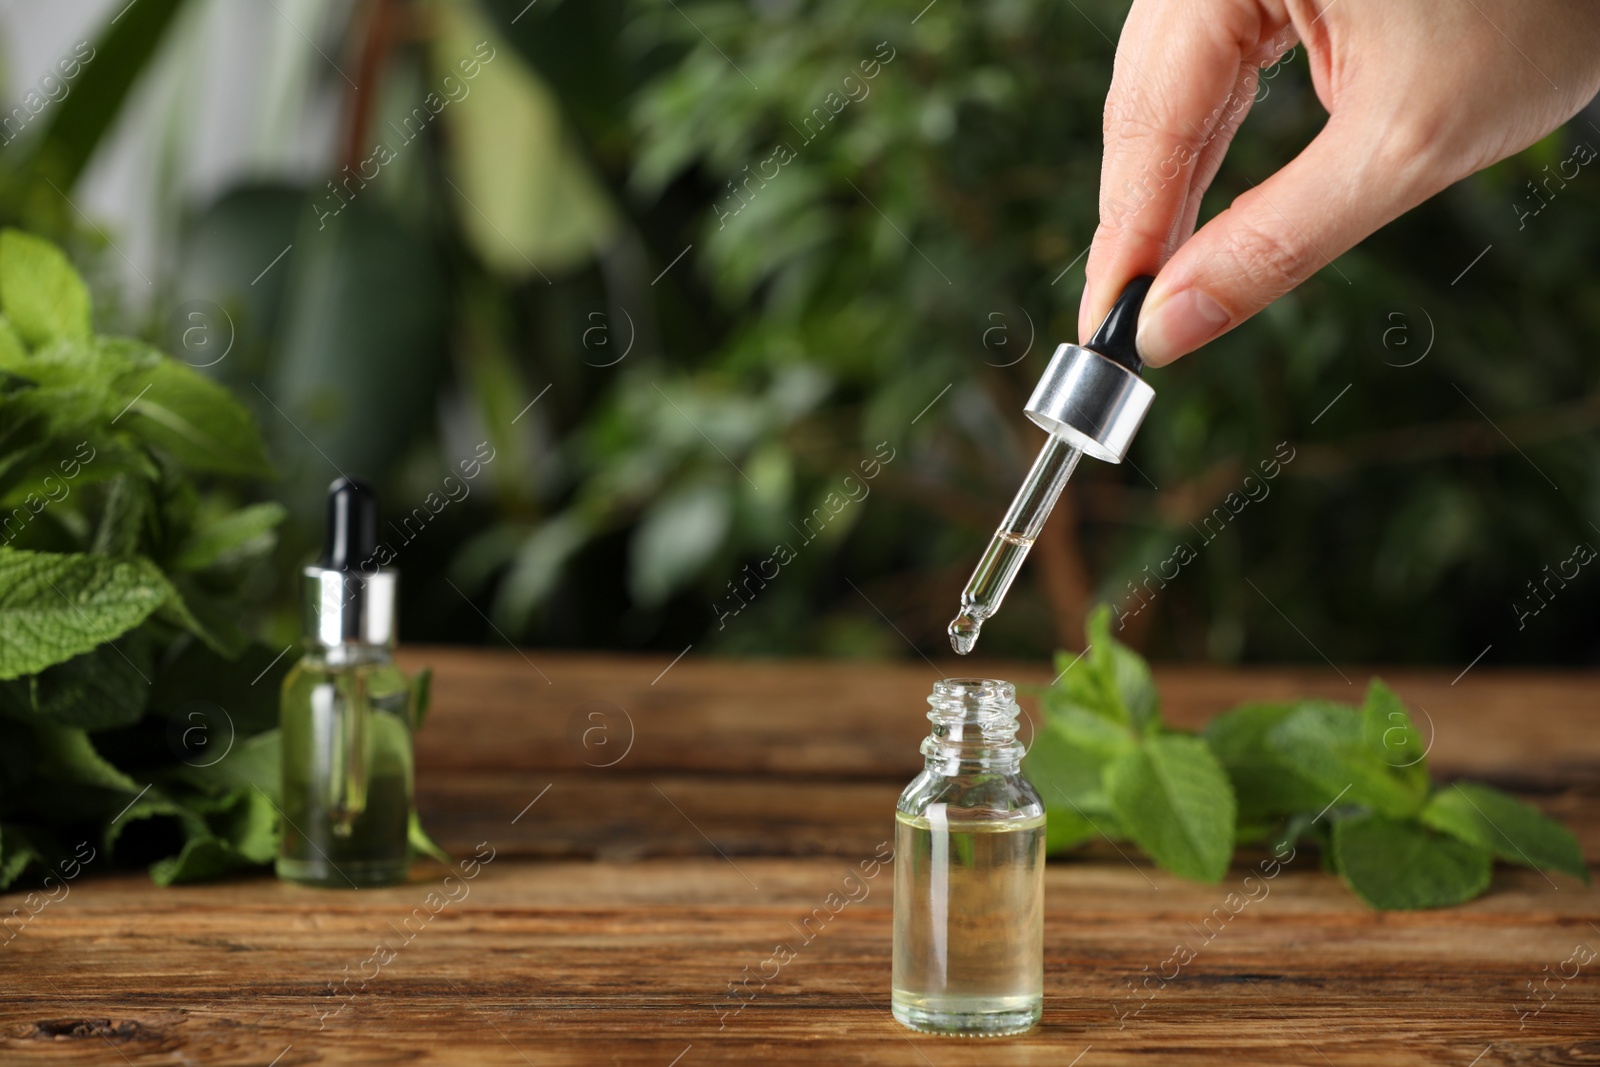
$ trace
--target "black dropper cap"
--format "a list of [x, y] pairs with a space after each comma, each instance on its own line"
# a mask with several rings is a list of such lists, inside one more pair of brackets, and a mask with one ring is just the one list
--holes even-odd
[[1142, 305], [1155, 279], [1150, 274], [1134, 278], [1128, 283], [1094, 334], [1083, 346], [1119, 364], [1136, 374], [1141, 373], [1144, 365], [1135, 345], [1138, 319]]
[[369, 484], [361, 480], [341, 476], [329, 486], [327, 520], [322, 558], [318, 562], [319, 567], [336, 570], [350, 570], [372, 557], [377, 545], [377, 522], [378, 508], [377, 495]]

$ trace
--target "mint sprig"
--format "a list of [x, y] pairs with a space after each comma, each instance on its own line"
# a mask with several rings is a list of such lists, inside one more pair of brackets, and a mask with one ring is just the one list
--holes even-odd
[[1182, 877], [1215, 883], [1225, 875], [1235, 844], [1255, 840], [1309, 840], [1324, 846], [1324, 860], [1364, 902], [1381, 909], [1440, 907], [1470, 900], [1487, 890], [1493, 859], [1590, 880], [1581, 852], [1571, 832], [1532, 807], [1490, 787], [1465, 781], [1437, 787], [1428, 775], [1426, 746], [1398, 695], [1374, 678], [1360, 707], [1322, 700], [1246, 704], [1216, 717], [1199, 736], [1164, 724], [1148, 665], [1109, 635], [1110, 608], [1100, 607], [1087, 620], [1087, 651], [1078, 658], [1057, 654], [1058, 679], [1040, 693], [1044, 722], [1023, 764], [1047, 808], [1047, 848], [1053, 855], [1099, 836], [1135, 844], [1161, 866]]
[[1147, 665], [1134, 652], [1109, 637], [1109, 609], [1101, 608], [1089, 618], [1087, 651], [1075, 660], [1061, 653], [1057, 683], [1041, 694], [1046, 723], [1023, 764], [1047, 805], [1047, 847], [1065, 848], [1101, 834], [1133, 841], [1164, 867], [1184, 877], [1215, 883], [1224, 875], [1232, 852], [1236, 803], [1224, 770], [1200, 738], [1168, 728], [1161, 719], [1157, 692]]
[[292, 658], [250, 642], [239, 622], [246, 611], [245, 593], [266, 563], [283, 510], [276, 503], [240, 508], [215, 479], [271, 477], [263, 441], [248, 410], [217, 382], [141, 341], [95, 334], [89, 290], [58, 248], [34, 236], [8, 229], [0, 232], [0, 747], [0, 889], [36, 866], [49, 870], [84, 841], [103, 856], [95, 865], [146, 863], [157, 882], [194, 881], [272, 859], [277, 815], [264, 791], [276, 789], [276, 690]]

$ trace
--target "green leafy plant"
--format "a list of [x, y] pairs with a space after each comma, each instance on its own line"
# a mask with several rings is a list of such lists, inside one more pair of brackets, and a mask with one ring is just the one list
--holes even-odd
[[[139, 341], [94, 334], [88, 291], [61, 251], [47, 241], [8, 229], [0, 234], [0, 850], [0, 889], [37, 863], [51, 868], [81, 843], [119, 863], [147, 863], [158, 884], [196, 880], [271, 861], [277, 837], [277, 693], [292, 656], [250, 641], [240, 622], [284, 511], [275, 503], [235, 506], [218, 488], [202, 489], [196, 478], [259, 479], [274, 474], [251, 416], [222, 385]], [[426, 675], [418, 680], [418, 722], [428, 690]]]
[[1048, 849], [1054, 854], [1098, 836], [1133, 842], [1165, 869], [1186, 878], [1213, 883], [1223, 878], [1236, 843], [1312, 839], [1323, 847], [1324, 862], [1364, 901], [1380, 909], [1437, 907], [1464, 902], [1486, 891], [1493, 859], [1590, 880], [1573, 834], [1535, 809], [1489, 786], [1465, 782], [1439, 786], [1429, 780], [1425, 745], [1396, 693], [1374, 678], [1361, 708], [1320, 700], [1247, 704], [1216, 717], [1200, 735], [1174, 729], [1162, 722], [1155, 685], [1144, 661], [1109, 635], [1110, 609], [1101, 607], [1089, 618], [1087, 651], [1078, 658], [1058, 653], [1059, 678], [1040, 695], [1045, 721], [1023, 765], [1048, 807]]

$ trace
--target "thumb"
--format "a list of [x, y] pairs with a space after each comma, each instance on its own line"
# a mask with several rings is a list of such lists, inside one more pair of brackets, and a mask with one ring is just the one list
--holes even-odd
[[1395, 125], [1360, 123], [1349, 112], [1334, 116], [1298, 157], [1258, 186], [1249, 189], [1183, 244], [1159, 273], [1141, 313], [1137, 341], [1141, 356], [1152, 366], [1164, 365], [1212, 340], [1255, 314], [1376, 230], [1443, 187], [1431, 179], [1427, 152], [1400, 135]]

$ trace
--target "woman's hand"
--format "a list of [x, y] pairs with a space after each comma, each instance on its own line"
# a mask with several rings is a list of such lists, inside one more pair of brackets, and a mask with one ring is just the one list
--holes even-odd
[[[1381, 226], [1458, 180], [1528, 146], [1574, 115], [1600, 88], [1600, 4], [1593, 0], [1135, 0], [1121, 34], [1105, 115], [1099, 222], [1086, 267], [1088, 282], [1080, 308], [1080, 338], [1089, 336], [1127, 281], [1140, 274], [1158, 273], [1141, 315], [1138, 345], [1148, 364], [1167, 364], [1247, 319]], [[1256, 92], [1260, 70], [1298, 43], [1306, 49], [1317, 95], [1330, 114], [1327, 124], [1294, 161], [1242, 195], [1196, 233], [1199, 204]]]

